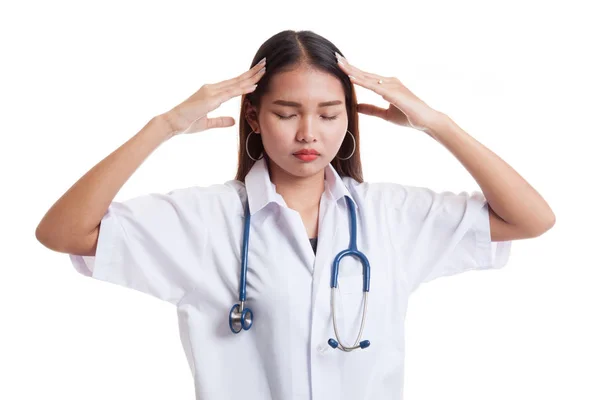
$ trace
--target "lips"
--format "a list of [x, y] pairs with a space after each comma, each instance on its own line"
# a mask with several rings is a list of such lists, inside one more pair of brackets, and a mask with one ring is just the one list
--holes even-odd
[[305, 149], [307, 150], [302, 150], [292, 154], [296, 155], [319, 155], [319, 153], [315, 150], [309, 149]]

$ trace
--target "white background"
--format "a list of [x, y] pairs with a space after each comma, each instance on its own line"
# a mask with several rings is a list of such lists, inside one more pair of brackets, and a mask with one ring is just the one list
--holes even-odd
[[[556, 226], [538, 238], [514, 242], [508, 266], [500, 270], [469, 272], [427, 283], [411, 295], [406, 323], [405, 399], [600, 399], [600, 345], [598, 233], [599, 105], [598, 21], [592, 1], [417, 1], [245, 2], [239, 4], [195, 1], [22, 2], [2, 5], [0, 20], [2, 42], [1, 83], [2, 254], [0, 356], [0, 399], [194, 399], [193, 381], [179, 339], [175, 307], [145, 294], [81, 276], [73, 269], [67, 255], [48, 250], [35, 239], [35, 228], [52, 204], [86, 172], [139, 131], [154, 116], [180, 103], [204, 84], [228, 79], [245, 72], [260, 44], [282, 29], [312, 30], [335, 43], [355, 67], [386, 76], [396, 76], [419, 97], [457, 122], [463, 129], [510, 164], [547, 200], [557, 217]], [[360, 121], [364, 176], [366, 181], [389, 181], [457, 192], [479, 190], [477, 183], [448, 150], [422, 132], [362, 115]], [[210, 116], [234, 116], [236, 126], [175, 137], [153, 152], [120, 191], [115, 200], [195, 185], [204, 186], [233, 179], [236, 169], [239, 97], [225, 103]], [[358, 101], [388, 106], [380, 96], [357, 86]]]

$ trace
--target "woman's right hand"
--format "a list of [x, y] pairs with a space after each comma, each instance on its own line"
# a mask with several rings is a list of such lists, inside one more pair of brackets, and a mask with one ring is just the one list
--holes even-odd
[[263, 59], [250, 69], [244, 73], [234, 78], [213, 84], [205, 84], [187, 99], [166, 113], [165, 116], [172, 129], [172, 137], [181, 133], [194, 133], [217, 127], [225, 127], [234, 126], [235, 120], [231, 117], [226, 117], [208, 118], [207, 114], [217, 108], [226, 101], [237, 96], [254, 91], [257, 87], [257, 83], [264, 74], [265, 70], [266, 60]]

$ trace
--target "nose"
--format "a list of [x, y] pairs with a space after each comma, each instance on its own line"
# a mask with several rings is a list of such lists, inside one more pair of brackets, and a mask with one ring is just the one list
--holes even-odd
[[315, 139], [314, 135], [310, 134], [298, 134], [296, 138], [300, 141], [308, 142], [306, 143], [314, 142]]
[[301, 125], [296, 136], [298, 141], [313, 142], [315, 139], [314, 130], [311, 126], [311, 122], [305, 122], [305, 123]]

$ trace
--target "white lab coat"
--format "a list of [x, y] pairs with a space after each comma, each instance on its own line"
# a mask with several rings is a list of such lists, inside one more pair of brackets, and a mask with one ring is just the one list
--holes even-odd
[[[509, 258], [511, 242], [491, 242], [487, 202], [481, 192], [455, 194], [393, 183], [360, 183], [349, 177], [341, 178], [330, 164], [325, 170], [326, 186], [320, 202], [317, 252], [315, 256], [299, 213], [289, 208], [271, 183], [264, 158], [254, 164], [243, 183], [234, 180], [206, 187], [190, 187], [163, 194], [147, 194], [122, 202], [113, 202], [102, 219], [96, 257], [69, 255], [74, 266], [82, 274], [143, 292], [171, 303], [177, 308], [182, 343], [194, 378], [196, 397], [203, 400], [250, 399], [356, 399], [403, 399], [404, 323], [408, 297], [420, 284], [436, 278], [468, 271], [503, 267]], [[367, 320], [362, 338], [371, 341], [370, 347], [349, 352], [333, 349], [327, 344], [328, 338], [335, 338], [330, 307], [330, 271], [335, 255], [349, 246], [350, 230], [349, 217], [344, 195], [352, 197], [357, 213], [357, 247], [370, 258], [371, 278]], [[362, 297], [362, 263], [353, 257], [343, 257], [340, 267], [337, 317], [342, 343], [353, 346], [360, 325]], [[249, 243], [246, 305], [252, 309], [255, 319], [250, 330], [234, 334], [230, 331], [228, 319], [230, 309], [238, 300], [245, 202], [248, 197], [252, 217]]]

